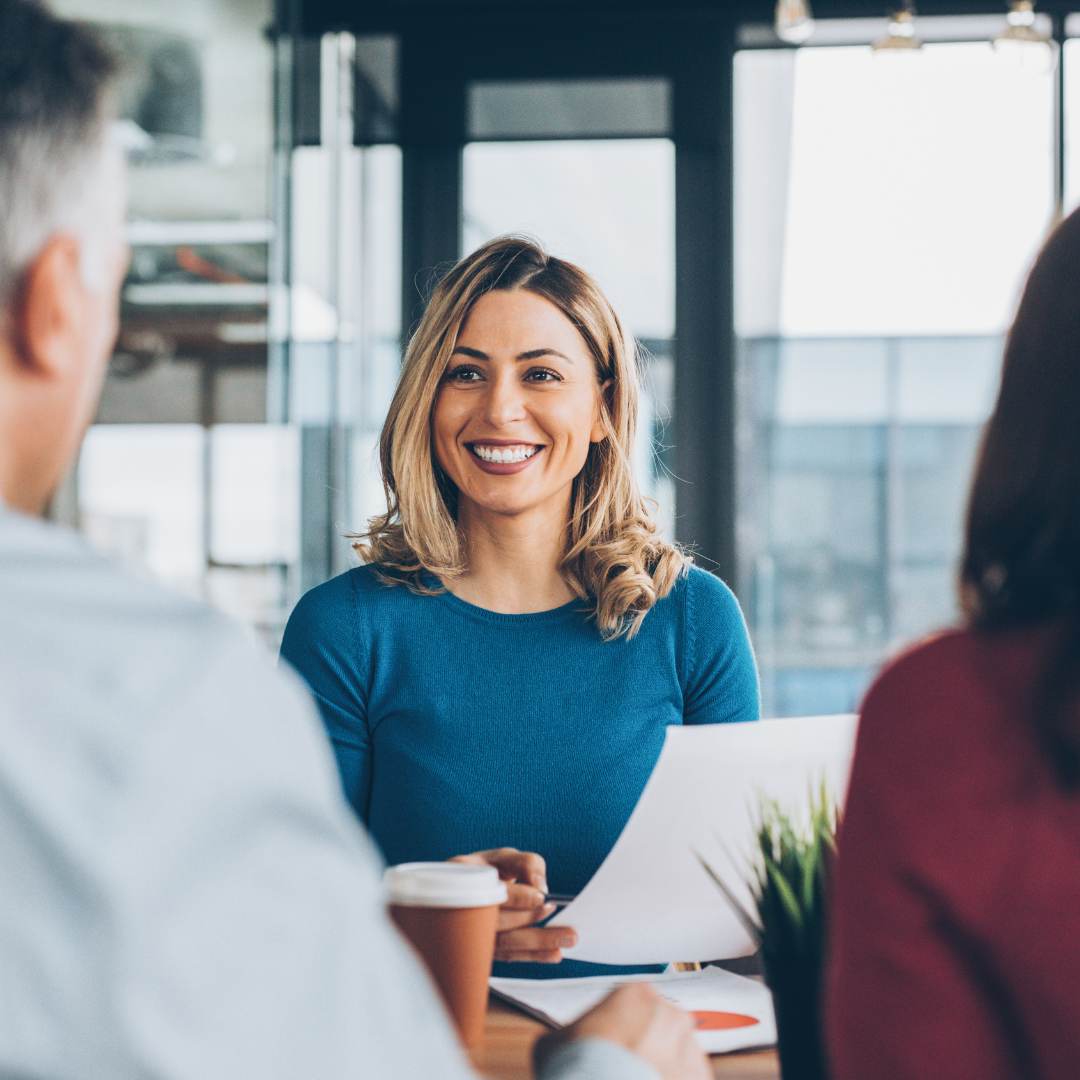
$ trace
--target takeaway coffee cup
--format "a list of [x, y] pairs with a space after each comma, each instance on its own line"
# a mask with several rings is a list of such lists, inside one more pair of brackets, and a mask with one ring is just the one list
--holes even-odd
[[466, 1048], [482, 1043], [499, 906], [507, 899], [507, 890], [494, 867], [459, 863], [416, 862], [387, 868], [384, 879], [391, 918], [419, 953], [432, 974]]

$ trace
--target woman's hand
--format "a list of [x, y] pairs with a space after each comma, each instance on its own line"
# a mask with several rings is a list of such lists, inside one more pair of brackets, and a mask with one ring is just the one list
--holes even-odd
[[541, 927], [532, 925], [552, 915], [558, 906], [542, 901], [547, 892], [546, 863], [540, 855], [511, 848], [501, 848], [457, 857], [449, 861], [495, 866], [502, 880], [507, 883], [508, 898], [500, 910], [495, 952], [495, 960], [558, 963], [563, 958], [560, 949], [577, 943], [577, 933], [568, 927]]
[[570, 1026], [542, 1037], [533, 1051], [538, 1074], [544, 1061], [567, 1041], [577, 1039], [604, 1038], [623, 1046], [653, 1066], [664, 1080], [711, 1080], [712, 1072], [694, 1037], [694, 1024], [689, 1014], [662, 999], [648, 983], [631, 983], [620, 988]]

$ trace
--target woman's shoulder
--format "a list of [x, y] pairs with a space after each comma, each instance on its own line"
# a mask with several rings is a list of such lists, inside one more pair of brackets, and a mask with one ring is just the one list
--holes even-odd
[[1010, 784], [1016, 773], [1032, 765], [1038, 755], [1030, 716], [1045, 660], [1048, 636], [1041, 627], [993, 634], [961, 627], [941, 632], [919, 642], [889, 663], [875, 680], [862, 703], [857, 756], [865, 770], [893, 778], [914, 792], [933, 790], [937, 799], [957, 784], [958, 768], [964, 771], [964, 792], [977, 784], [988, 790]]
[[987, 728], [986, 716], [992, 713], [1011, 713], [1027, 709], [1059, 627], [1044, 625], [994, 632], [963, 628], [943, 630], [917, 642], [885, 666], [868, 691], [862, 707], [863, 716], [875, 723], [888, 723], [889, 719], [901, 715], [909, 718], [905, 726], [920, 724], [933, 729], [945, 724], [954, 730], [968, 724], [981, 729]]
[[991, 654], [1000, 651], [993, 640], [965, 628], [952, 628], [933, 633], [911, 644], [884, 666], [867, 691], [861, 710], [864, 714], [898, 710], [923, 716], [940, 705], [950, 711], [979, 692], [980, 674]]
[[679, 579], [678, 585], [686, 589], [694, 597], [722, 604], [736, 602], [733, 592], [720, 577], [688, 561]]
[[679, 638], [703, 636], [725, 639], [733, 632], [745, 635], [745, 625], [738, 602], [730, 588], [717, 576], [687, 561], [669, 592], [653, 604], [646, 617], [645, 626], [651, 625], [654, 632], [664, 629]]
[[680, 575], [669, 596], [676, 604], [685, 607], [688, 617], [697, 625], [714, 623], [718, 625], [742, 624], [743, 620], [740, 607], [734, 594], [724, 581], [714, 574], [689, 562]]
[[664, 631], [674, 650], [674, 658], [684, 696], [684, 723], [706, 723], [757, 719], [759, 710], [758, 680], [754, 659], [741, 609], [732, 591], [720, 578], [692, 564], [687, 564], [669, 594], [654, 606], [658, 630], [665, 623]]

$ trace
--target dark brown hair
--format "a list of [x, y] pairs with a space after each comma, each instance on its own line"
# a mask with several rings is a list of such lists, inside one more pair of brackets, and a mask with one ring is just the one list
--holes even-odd
[[1032, 712], [1037, 734], [1067, 788], [1080, 786], [1080, 726], [1077, 707], [1080, 694], [1080, 212], [1074, 212], [1053, 231], [1033, 266], [1006, 344], [999, 397], [985, 432], [971, 492], [960, 581], [962, 605], [972, 627], [989, 631], [1038, 624], [1060, 623], [1062, 629], [1048, 658]]

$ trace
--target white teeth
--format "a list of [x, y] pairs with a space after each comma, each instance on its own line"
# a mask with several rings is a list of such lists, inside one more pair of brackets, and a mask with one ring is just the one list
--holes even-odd
[[506, 447], [496, 447], [473, 443], [472, 448], [475, 454], [483, 460], [492, 463], [515, 463], [529, 459], [537, 453], [539, 448], [533, 445], [521, 445]]

